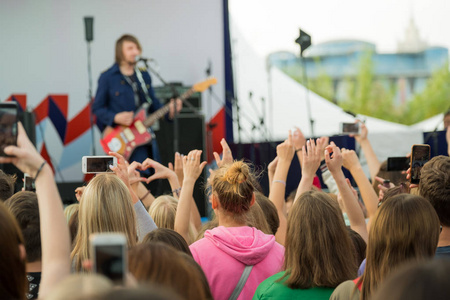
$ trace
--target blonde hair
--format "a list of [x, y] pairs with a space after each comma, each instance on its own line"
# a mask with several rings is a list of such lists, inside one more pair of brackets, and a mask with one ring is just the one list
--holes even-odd
[[168, 195], [164, 195], [156, 198], [151, 205], [148, 211], [158, 228], [165, 228], [174, 230], [175, 217], [177, 209], [178, 201], [173, 197]]
[[75, 212], [79, 210], [79, 203], [74, 203], [72, 204], [67, 206], [64, 210], [64, 215], [68, 224], [72, 216]]
[[74, 262], [75, 270], [80, 271], [82, 268], [82, 262], [90, 257], [89, 248], [89, 237], [92, 233], [115, 232], [119, 232], [124, 233], [127, 237], [128, 247], [132, 247], [136, 244], [137, 240], [136, 219], [131, 196], [127, 187], [115, 174], [101, 174], [92, 179], [86, 188], [80, 200], [79, 217], [78, 233], [75, 240], [75, 245], [70, 257]]
[[[169, 229], [174, 230], [175, 218], [177, 210], [178, 203], [177, 199], [171, 196], [167, 195], [163, 195], [156, 198], [151, 205], [148, 211], [158, 228], [165, 228]], [[194, 242], [197, 235], [197, 231], [194, 226], [190, 221], [189, 228], [189, 243]]]
[[249, 166], [242, 161], [237, 161], [232, 164], [223, 166], [215, 172], [211, 180], [212, 193], [217, 197], [220, 204], [221, 209], [225, 212], [233, 216], [235, 220], [245, 223], [246, 219], [245, 214], [249, 211], [253, 197], [254, 187]]

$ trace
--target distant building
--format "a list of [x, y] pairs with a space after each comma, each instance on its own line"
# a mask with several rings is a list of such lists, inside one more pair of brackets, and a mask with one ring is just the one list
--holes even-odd
[[[360, 60], [363, 56], [371, 52], [373, 64], [375, 80], [379, 81], [387, 88], [396, 87], [396, 101], [398, 105], [410, 99], [413, 94], [423, 91], [427, 79], [431, 77], [432, 73], [443, 66], [448, 60], [449, 54], [448, 49], [443, 47], [430, 47], [420, 38], [418, 30], [412, 18], [406, 30], [404, 39], [398, 42], [397, 53], [387, 54], [376, 53], [376, 46], [368, 42], [356, 40], [336, 40], [314, 45], [304, 51], [304, 56], [308, 78], [313, 80], [324, 74], [330, 77], [333, 83], [334, 97], [333, 101], [338, 102], [345, 99], [347, 89], [346, 85], [349, 80], [354, 80], [358, 72]], [[302, 78], [302, 72], [300, 67], [302, 63], [301, 58], [292, 53], [283, 51], [270, 54], [269, 59], [271, 64], [282, 69], [288, 70], [290, 74]]]

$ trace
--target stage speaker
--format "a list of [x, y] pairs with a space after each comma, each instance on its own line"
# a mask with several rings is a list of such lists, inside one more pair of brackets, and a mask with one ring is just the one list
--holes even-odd
[[[178, 144], [179, 146], [178, 153], [186, 155], [193, 149], [202, 150], [202, 160], [206, 160], [205, 143], [205, 127], [204, 116], [200, 114], [179, 114], [177, 118], [178, 135], [179, 137]], [[174, 162], [174, 130], [175, 122], [166, 120], [160, 123], [160, 129], [155, 132], [157, 139], [162, 163], [167, 166], [169, 162]], [[206, 173], [206, 167], [202, 174], [197, 181], [194, 188], [194, 198], [197, 204], [201, 216], [206, 216], [206, 199], [205, 195]], [[171, 192], [170, 187], [168, 183], [165, 192]]]
[[[22, 124], [31, 142], [32, 142], [35, 147], [36, 145], [35, 117], [33, 112], [24, 111], [18, 113], [18, 119]], [[20, 191], [23, 186], [23, 178], [24, 174], [12, 164], [0, 164], [0, 168], [7, 174], [12, 174], [10, 175], [16, 174], [17, 177], [15, 187], [15, 192]]]

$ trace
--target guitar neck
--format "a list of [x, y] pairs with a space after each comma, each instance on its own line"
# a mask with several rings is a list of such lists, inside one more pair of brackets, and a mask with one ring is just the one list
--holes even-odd
[[[165, 105], [153, 113], [145, 119], [143, 123], [146, 127], [150, 127], [153, 123], [161, 118], [169, 112], [170, 108], [170, 102]], [[191, 96], [195, 91], [192, 88], [182, 94], [179, 98], [183, 102]]]

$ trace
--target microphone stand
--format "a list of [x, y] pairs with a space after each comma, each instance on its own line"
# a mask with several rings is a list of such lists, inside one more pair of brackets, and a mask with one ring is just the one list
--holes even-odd
[[92, 147], [91, 151], [93, 156], [96, 156], [95, 143], [94, 122], [94, 118], [92, 110], [93, 101], [92, 88], [92, 80], [91, 59], [91, 41], [87, 41], [87, 57], [88, 65], [87, 63], [88, 71], [89, 90], [88, 93], [88, 103], [90, 107], [89, 113], [90, 119], [91, 134], [92, 142]]

